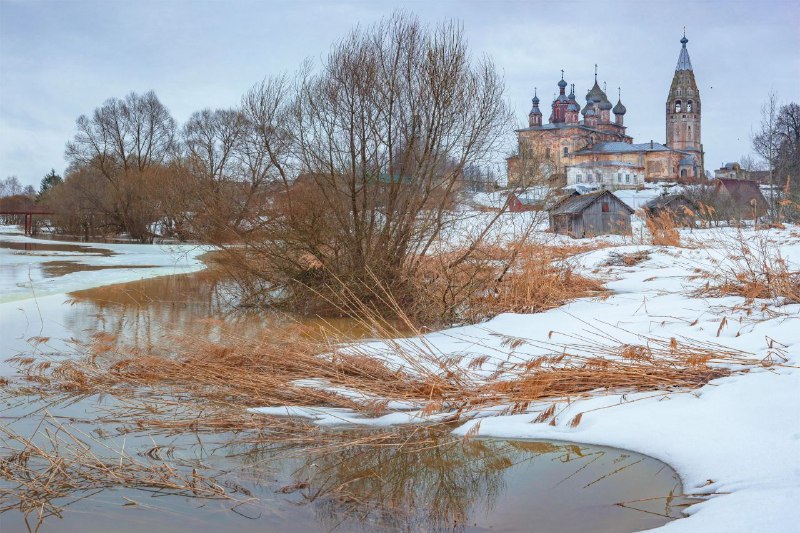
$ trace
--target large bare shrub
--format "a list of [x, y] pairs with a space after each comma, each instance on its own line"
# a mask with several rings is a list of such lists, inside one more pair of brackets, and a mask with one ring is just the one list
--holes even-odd
[[[337, 299], [343, 286], [350, 297], [382, 307], [383, 292], [407, 307], [413, 304], [413, 290], [427, 257], [436, 251], [442, 234], [463, 221], [456, 207], [465, 168], [486, 163], [498, 152], [510, 120], [503, 96], [503, 82], [488, 58], [471, 59], [461, 28], [451, 21], [430, 29], [411, 16], [398, 14], [369, 28], [355, 30], [337, 44], [316, 71], [307, 63], [294, 78], [271, 78], [253, 87], [243, 98], [243, 113], [249, 124], [245, 143], [263, 154], [260, 171], [273, 186], [260, 204], [253, 204], [236, 231], [237, 245], [226, 249], [239, 268], [250, 297], [288, 297], [298, 301]], [[452, 259], [449, 268], [464, 264], [486, 232], [478, 230]]]

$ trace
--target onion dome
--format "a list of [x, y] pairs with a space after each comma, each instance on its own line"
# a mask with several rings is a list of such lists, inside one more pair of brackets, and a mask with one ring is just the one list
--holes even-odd
[[600, 103], [598, 107], [602, 110], [608, 110], [612, 109], [612, 105], [610, 101], [606, 98], [604, 98]]
[[566, 88], [567, 86], [567, 82], [562, 78], [558, 83], [559, 88]]
[[621, 102], [621, 100], [618, 100], [617, 104], [613, 107], [613, 113], [616, 115], [623, 115], [626, 113], [626, 109], [624, 105]]
[[590, 97], [593, 102], [599, 103], [607, 99], [606, 95], [599, 86], [596, 81], [594, 85], [589, 92], [587, 96], [587, 101]]
[[567, 111], [572, 111], [577, 112], [581, 109], [578, 103], [574, 101], [573, 101], [569, 103], [567, 107]]

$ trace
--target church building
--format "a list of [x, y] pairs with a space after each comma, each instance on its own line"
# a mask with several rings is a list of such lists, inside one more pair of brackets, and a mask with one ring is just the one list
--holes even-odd
[[552, 185], [577, 184], [613, 188], [637, 187], [646, 182], [661, 181], [690, 182], [704, 178], [703, 151], [701, 140], [701, 102], [687, 48], [688, 39], [684, 36], [680, 41], [682, 46], [666, 103], [666, 144], [656, 142], [634, 143], [634, 139], [626, 133], [624, 118], [627, 111], [619, 95], [616, 105], [611, 104], [604, 88], [599, 87], [595, 65], [595, 83], [586, 95], [586, 104], [582, 107], [576, 102], [574, 83], [566, 95], [567, 84], [563, 75], [558, 83], [559, 93], [552, 103], [548, 122], [543, 124], [538, 95], [533, 96], [528, 128], [518, 130], [518, 153], [507, 159], [509, 185], [525, 187], [546, 182]]

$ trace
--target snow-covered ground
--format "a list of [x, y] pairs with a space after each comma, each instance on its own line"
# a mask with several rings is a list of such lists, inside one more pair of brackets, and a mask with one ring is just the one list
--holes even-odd
[[[188, 273], [202, 269], [204, 265], [198, 257], [210, 249], [195, 245], [157, 245], [74, 243], [30, 238], [23, 235], [17, 226], [0, 226], [0, 376], [12, 375], [14, 371], [4, 360], [31, 349], [28, 338], [45, 335], [51, 339], [48, 349], [53, 351], [68, 347], [64, 342], [75, 334], [65, 323], [64, 311], [69, 292], [101, 286], [172, 274]], [[98, 270], [79, 270], [58, 275], [49, 275], [45, 266], [55, 261], [102, 268]], [[24, 250], [24, 244], [29, 244], [73, 248], [68, 250]], [[75, 251], [75, 245], [89, 252]], [[3, 247], [4, 243], [15, 248]]]
[[[613, 295], [606, 299], [582, 299], [548, 312], [529, 315], [503, 314], [483, 324], [450, 329], [405, 342], [411, 351], [422, 343], [443, 356], [464, 356], [464, 365], [474, 358], [488, 355], [487, 374], [504, 361], [534, 358], [550, 349], [544, 345], [557, 342], [568, 344], [576, 335], [620, 343], [639, 342], [648, 337], [673, 338], [740, 350], [757, 359], [769, 357], [784, 364], [768, 367], [755, 366], [749, 372], [718, 379], [695, 391], [662, 391], [621, 395], [598, 394], [593, 397], [559, 402], [555, 425], [533, 422], [548, 404], [532, 405], [525, 414], [505, 415], [495, 408], [462, 425], [455, 433], [510, 438], [536, 438], [612, 446], [650, 455], [673, 466], [682, 477], [686, 493], [713, 496], [688, 509], [689, 518], [664, 525], [663, 532], [796, 531], [800, 514], [800, 414], [800, 302], [760, 301], [744, 309], [742, 297], [711, 298], [693, 295], [728, 258], [726, 248], [737, 246], [738, 231], [728, 228], [685, 232], [682, 238], [692, 246], [685, 248], [659, 247], [618, 242], [618, 246], [593, 251], [578, 257], [584, 271], [604, 278]], [[301, 407], [256, 409], [261, 412], [306, 417], [324, 425], [348, 423], [378, 425], [412, 423], [432, 419], [421, 414], [418, 406], [396, 404], [389, 415], [371, 419], [348, 411]], [[800, 270], [800, 228], [795, 226], [780, 230], [758, 231], [746, 228], [741, 236], [754, 245], [763, 239], [788, 262], [791, 270]], [[649, 258], [634, 266], [606, 266], [611, 253], [648, 250]], [[577, 413], [583, 413], [580, 425], [571, 428], [568, 423]], [[525, 342], [511, 348], [504, 338], [517, 337]], [[370, 347], [380, 353], [380, 342]]]

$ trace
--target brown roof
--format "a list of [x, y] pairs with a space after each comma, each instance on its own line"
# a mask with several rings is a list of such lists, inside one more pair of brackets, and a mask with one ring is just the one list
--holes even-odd
[[631, 215], [635, 211], [608, 190], [585, 194], [577, 194], [569, 196], [559, 202], [552, 207], [550, 213], [554, 215], [559, 214], [576, 214], [581, 212], [587, 208], [600, 198], [607, 195], [611, 197], [624, 207]]
[[757, 182], [751, 180], [729, 179], [717, 179], [718, 186], [723, 186], [735, 202], [740, 205], [749, 205], [751, 199], [756, 198], [756, 201], [761, 202], [766, 206], [767, 202], [762, 193]]

